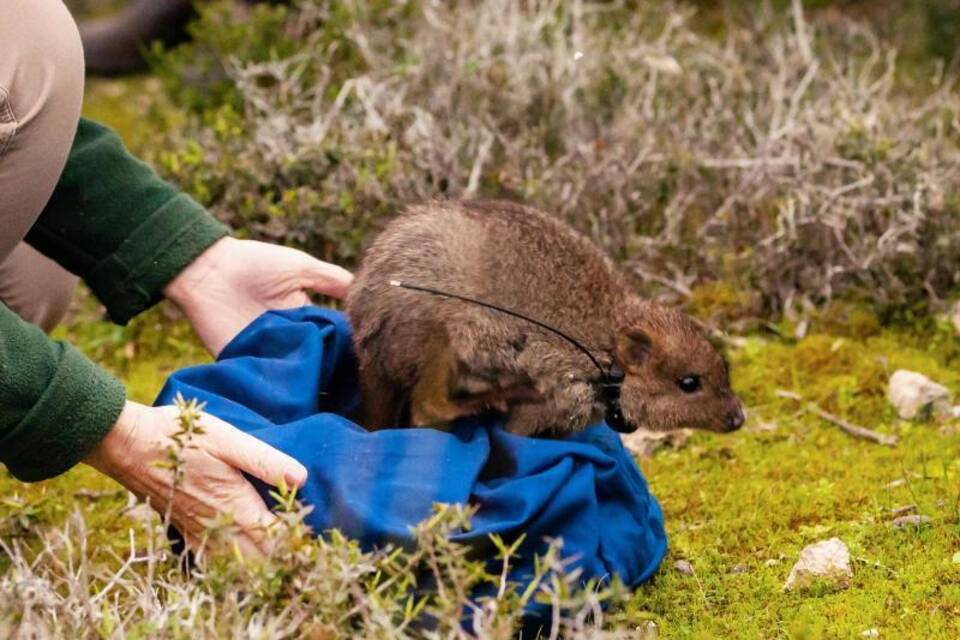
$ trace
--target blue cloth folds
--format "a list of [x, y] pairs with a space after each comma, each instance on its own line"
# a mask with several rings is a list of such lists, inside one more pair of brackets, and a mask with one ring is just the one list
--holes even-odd
[[[631, 456], [624, 449], [617, 434], [602, 424], [563, 440], [522, 437], [507, 433], [496, 416], [460, 420], [448, 431], [423, 428], [368, 432], [345, 417], [357, 406], [359, 394], [349, 326], [344, 314], [314, 307], [264, 313], [231, 342], [215, 363], [188, 368], [172, 374], [155, 404], [171, 404], [177, 393], [205, 402], [207, 411], [298, 459], [310, 473], [298, 496], [313, 508], [306, 521], [318, 533], [335, 528], [369, 548], [390, 542], [407, 546], [412, 543], [411, 526], [431, 515], [434, 502], [477, 505], [472, 530], [459, 533], [456, 539], [492, 555], [487, 535], [497, 533], [509, 542], [526, 533], [510, 578], [522, 583], [533, 572], [533, 556], [546, 550], [545, 538], [563, 538], [563, 554], [573, 558], [585, 578], [607, 578], [615, 574], [630, 588], [644, 581], [657, 569], [667, 549], [662, 513]], [[269, 502], [268, 487], [259, 485], [260, 494]]]

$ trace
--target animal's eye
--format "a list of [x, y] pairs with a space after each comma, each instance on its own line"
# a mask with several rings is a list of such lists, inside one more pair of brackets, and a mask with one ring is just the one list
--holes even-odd
[[700, 390], [702, 386], [700, 376], [691, 375], [681, 378], [677, 383], [682, 392], [690, 394], [690, 393], [694, 393]]

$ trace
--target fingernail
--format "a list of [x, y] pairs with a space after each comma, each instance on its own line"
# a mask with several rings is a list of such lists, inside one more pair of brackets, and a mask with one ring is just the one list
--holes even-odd
[[305, 483], [308, 476], [308, 471], [306, 467], [301, 464], [297, 464], [296, 471], [287, 475], [286, 481], [293, 487], [302, 487]]

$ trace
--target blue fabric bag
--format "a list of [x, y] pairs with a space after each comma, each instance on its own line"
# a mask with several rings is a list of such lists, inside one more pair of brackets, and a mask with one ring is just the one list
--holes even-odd
[[[429, 428], [395, 429], [368, 432], [345, 417], [358, 405], [359, 393], [349, 325], [344, 314], [315, 307], [265, 313], [240, 333], [224, 350], [216, 363], [187, 368], [171, 375], [155, 404], [171, 404], [177, 393], [206, 402], [205, 410], [298, 459], [309, 471], [308, 483], [299, 491], [300, 500], [314, 507], [306, 522], [318, 533], [335, 528], [369, 548], [390, 543], [410, 546], [412, 526], [431, 515], [434, 502], [477, 505], [472, 530], [458, 534], [457, 539], [492, 557], [488, 534], [499, 534], [507, 543], [526, 533], [509, 578], [522, 584], [533, 572], [533, 556], [546, 550], [545, 538], [563, 538], [563, 553], [582, 569], [584, 579], [617, 576], [631, 588], [650, 578], [667, 552], [662, 511], [616, 433], [602, 424], [563, 440], [523, 437], [504, 432], [502, 423], [492, 416], [459, 420], [448, 432]], [[269, 504], [268, 486], [256, 488]]]

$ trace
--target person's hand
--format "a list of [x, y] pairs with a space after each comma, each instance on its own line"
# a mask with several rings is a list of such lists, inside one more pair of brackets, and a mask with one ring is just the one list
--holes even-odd
[[174, 406], [152, 407], [127, 402], [116, 424], [96, 448], [83, 461], [116, 480], [142, 499], [147, 499], [159, 513], [165, 514], [172, 497], [171, 522], [184, 537], [188, 547], [196, 550], [206, 530], [207, 522], [222, 514], [231, 514], [237, 529], [236, 543], [244, 554], [259, 555], [268, 552], [266, 530], [276, 519], [254, 488], [242, 475], [241, 470], [275, 487], [283, 480], [290, 488], [301, 487], [307, 476], [307, 469], [294, 459], [211, 415], [204, 414], [198, 423], [204, 433], [194, 434], [188, 445], [180, 451], [182, 476], [175, 487], [173, 470], [155, 464], [165, 462], [174, 443], [169, 436], [179, 430], [178, 411]]
[[218, 355], [225, 345], [253, 320], [267, 310], [291, 308], [308, 304], [310, 291], [343, 299], [353, 276], [342, 268], [316, 259], [303, 252], [289, 248], [255, 241], [224, 238], [212, 245], [165, 287], [164, 294], [183, 311], [205, 345], [214, 356]]

